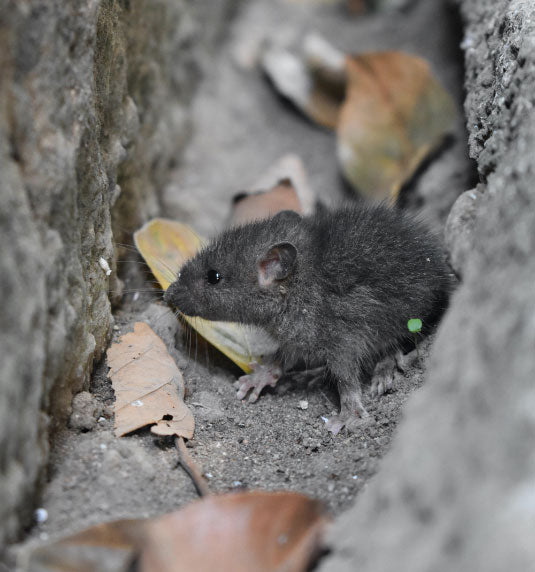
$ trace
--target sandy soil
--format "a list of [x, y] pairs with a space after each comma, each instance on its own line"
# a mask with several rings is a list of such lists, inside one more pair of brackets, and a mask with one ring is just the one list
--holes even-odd
[[[461, 101], [462, 67], [458, 46], [460, 26], [454, 10], [441, 0], [422, 0], [411, 12], [395, 16], [377, 15], [361, 19], [349, 19], [340, 8], [270, 0], [254, 0], [244, 6], [221, 50], [206, 65], [206, 77], [194, 104], [194, 135], [185, 157], [163, 194], [164, 214], [188, 222], [208, 236], [224, 225], [231, 196], [257, 179], [271, 165], [288, 151], [301, 155], [314, 190], [323, 201], [332, 205], [349, 194], [337, 171], [333, 135], [314, 126], [278, 96], [253, 64], [262, 40], [274, 36], [291, 44], [307, 31], [318, 31], [339, 48], [352, 52], [381, 49], [404, 49], [425, 56], [457, 101]], [[213, 491], [227, 491], [241, 488], [297, 490], [324, 500], [335, 514], [350, 506], [359, 492], [380, 467], [381, 458], [390, 447], [405, 399], [423, 383], [429, 344], [421, 348], [422, 361], [397, 374], [394, 391], [380, 399], [365, 402], [375, 422], [355, 434], [330, 435], [321, 418], [337, 408], [337, 396], [328, 386], [283, 381], [253, 405], [236, 401], [233, 385], [238, 369], [204, 342], [188, 335], [143, 282], [135, 260], [121, 267], [127, 290], [116, 316], [116, 337], [132, 329], [134, 321], [147, 320], [165, 340], [183, 372], [187, 388], [186, 401], [194, 412], [197, 425], [194, 439], [189, 443], [191, 455], [205, 474]], [[43, 492], [41, 505], [48, 511], [48, 520], [30, 530], [29, 538], [45, 540], [105, 520], [153, 515], [177, 509], [197, 496], [191, 481], [176, 464], [176, 453], [171, 441], [157, 439], [146, 430], [118, 440], [112, 433], [112, 420], [106, 407], [112, 405], [113, 397], [105, 361], [97, 367], [90, 389], [95, 401], [105, 409], [91, 432], [69, 427], [57, 435], [52, 447], [49, 481]], [[461, 110], [454, 141], [437, 156], [404, 192], [404, 204], [409, 208], [420, 208], [431, 223], [439, 229], [456, 197], [472, 185], [472, 169], [467, 157]], [[308, 409], [300, 409], [299, 402], [308, 401]]]

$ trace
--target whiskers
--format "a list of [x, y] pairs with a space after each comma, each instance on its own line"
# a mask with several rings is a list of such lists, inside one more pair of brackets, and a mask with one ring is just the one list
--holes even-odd
[[[149, 262], [144, 260], [134, 245], [116, 241], [114, 244], [119, 256], [117, 260], [117, 273], [120, 279], [124, 281], [125, 285], [123, 289], [109, 290], [110, 295], [124, 296], [119, 305], [119, 311], [127, 304], [139, 302], [139, 306], [135, 306], [136, 311], [151, 300], [157, 302], [162, 301], [167, 285], [175, 281], [179, 271], [178, 263], [174, 266], [167, 260], [155, 257], [148, 258]], [[155, 328], [163, 322], [165, 328], [165, 321], [171, 319], [170, 314], [181, 324], [182, 343], [178, 344], [179, 349], [187, 359], [194, 373], [198, 373], [199, 361], [199, 353], [203, 350], [204, 362], [209, 366], [210, 358], [210, 353], [207, 342], [198, 334], [195, 328], [198, 318], [190, 318], [186, 319], [179, 309], [166, 306], [162, 304], [162, 309], [149, 313], [151, 325]]]

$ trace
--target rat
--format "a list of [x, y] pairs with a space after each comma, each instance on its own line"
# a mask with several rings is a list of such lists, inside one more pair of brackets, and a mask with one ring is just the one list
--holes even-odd
[[206, 246], [182, 267], [178, 276], [165, 293], [164, 300], [187, 316], [196, 316], [211, 320], [233, 321], [263, 327], [278, 343], [279, 349], [271, 361], [239, 379], [237, 397], [241, 399], [252, 389], [250, 401], [254, 401], [266, 385], [274, 386], [280, 376], [302, 362], [309, 368], [321, 368], [336, 384], [340, 398], [340, 415], [329, 420], [333, 432], [369, 416], [362, 402], [362, 392], [378, 363], [385, 358], [392, 359], [397, 351], [415, 342], [406, 324], [410, 318], [420, 318], [423, 324], [422, 332], [427, 334], [446, 308], [451, 287], [451, 276], [438, 240], [416, 217], [384, 204], [356, 204], [332, 210], [324, 208], [309, 216], [302, 216], [293, 211], [282, 211], [268, 219], [255, 221], [228, 229]]

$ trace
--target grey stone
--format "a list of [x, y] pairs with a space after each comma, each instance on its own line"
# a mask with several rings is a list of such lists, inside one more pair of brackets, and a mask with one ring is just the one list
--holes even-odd
[[92, 394], [86, 391], [82, 391], [73, 398], [72, 405], [72, 412], [69, 419], [69, 426], [74, 429], [80, 431], [91, 431], [96, 427], [98, 418], [103, 414], [103, 407], [97, 401]]
[[473, 189], [463, 193], [456, 201], [451, 209], [450, 213], [446, 222], [444, 234], [449, 261], [456, 274], [461, 277], [471, 253], [475, 247], [473, 238], [477, 209], [482, 193], [477, 189]]
[[3, 248], [0, 263], [0, 362], [0, 543], [15, 536], [20, 522], [30, 522], [32, 501], [48, 452], [48, 426], [60, 427], [68, 418], [72, 396], [86, 387], [93, 363], [103, 355], [112, 325], [108, 291], [118, 291], [113, 240], [126, 243], [130, 231], [159, 210], [158, 192], [188, 137], [188, 106], [208, 49], [227, 24], [226, 15], [236, 2], [226, 0], [215, 7], [208, 1], [190, 3], [185, 0], [81, 0], [73, 3], [56, 0], [0, 0], [0, 239]]
[[473, 247], [462, 264], [463, 281], [437, 334], [426, 385], [409, 402], [392, 449], [373, 483], [364, 491], [354, 508], [340, 518], [330, 533], [331, 554], [320, 567], [320, 571], [364, 571], [485, 570], [535, 570], [534, 514], [535, 482], [535, 188], [533, 153], [535, 146], [535, 113], [532, 106], [535, 87], [535, 7], [532, 3], [501, 0], [463, 0], [460, 4], [466, 28], [463, 45], [466, 58], [466, 108], [471, 151], [487, 189], [480, 199], [473, 231]]

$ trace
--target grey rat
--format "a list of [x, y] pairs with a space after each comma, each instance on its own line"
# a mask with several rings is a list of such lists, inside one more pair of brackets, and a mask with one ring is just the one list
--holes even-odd
[[[164, 297], [165, 301], [187, 315], [213, 320], [233, 321], [262, 327], [278, 341], [279, 347], [276, 358], [286, 372], [301, 361], [309, 368], [323, 366], [331, 379], [335, 381], [340, 394], [341, 412], [334, 424], [339, 428], [356, 418], [368, 415], [361, 401], [362, 389], [380, 360], [393, 355], [402, 347], [413, 342], [413, 335], [408, 331], [407, 320], [420, 317], [426, 332], [436, 322], [446, 307], [451, 284], [450, 274], [437, 239], [414, 217], [383, 205], [356, 204], [331, 211], [323, 208], [311, 216], [303, 217], [292, 211], [282, 211], [272, 218], [253, 222], [226, 230], [182, 267], [179, 277], [168, 289]], [[277, 369], [268, 368], [240, 378], [238, 397], [242, 398], [253, 387], [254, 400], [265, 385], [274, 385], [280, 374]]]

